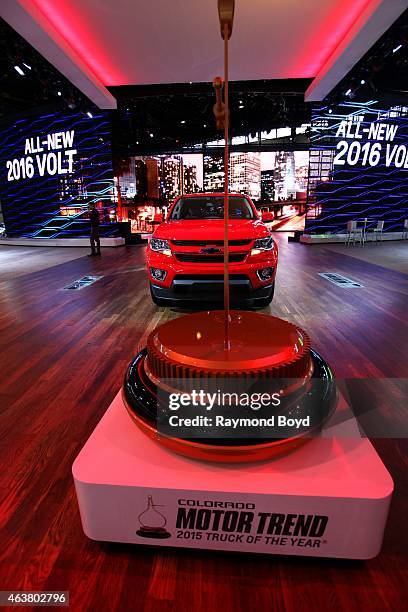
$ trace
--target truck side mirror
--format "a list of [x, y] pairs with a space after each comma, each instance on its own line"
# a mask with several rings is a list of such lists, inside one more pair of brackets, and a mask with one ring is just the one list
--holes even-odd
[[262, 221], [265, 223], [265, 222], [269, 222], [273, 221], [274, 217], [274, 213], [272, 212], [267, 211], [263, 211], [261, 214]]

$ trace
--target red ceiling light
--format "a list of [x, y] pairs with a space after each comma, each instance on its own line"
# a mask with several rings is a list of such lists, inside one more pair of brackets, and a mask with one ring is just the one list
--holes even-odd
[[[42, 15], [41, 25], [52, 37], [52, 27], [57, 32], [97, 78], [105, 85], [127, 85], [157, 82], [169, 82], [168, 75], [174, 71], [167, 56], [163, 56], [161, 68], [157, 68], [157, 56], [152, 63], [146, 51], [146, 44], [155, 45], [155, 35], [160, 44], [160, 27], [166, 27], [162, 16], [161, 22], [152, 22], [152, 42], [148, 43], [147, 35], [143, 35], [139, 47], [132, 38], [132, 47], [117, 45], [117, 30], [133, 20], [136, 26], [143, 5], [118, 2], [117, 8], [113, 2], [99, 3], [93, 0], [19, 0], [30, 13], [30, 7]], [[271, 68], [271, 78], [278, 78], [274, 73], [279, 72], [279, 78], [307, 78], [316, 76], [359, 19], [371, 5], [373, 13], [378, 3], [369, 0], [326, 0], [317, 11], [316, 1], [310, 5], [310, 21], [299, 22], [294, 11], [288, 6], [277, 6], [275, 24], [290, 31], [291, 25], [295, 25], [295, 48], [299, 50], [294, 61], [290, 60], [291, 54], [287, 53], [285, 62], [278, 60], [278, 65]], [[178, 42], [175, 48], [175, 62], [178, 53], [183, 61], [187, 49]], [[263, 57], [259, 63], [261, 73], [267, 70], [268, 58]], [[140, 79], [135, 78], [134, 62], [142, 61], [139, 72]], [[299, 1], [303, 17], [308, 14], [309, 8]], [[194, 26], [188, 23], [189, 15], [186, 10], [185, 31]], [[187, 36], [186, 43], [192, 45], [190, 52], [194, 52], [194, 44]], [[128, 15], [123, 13], [130, 5], [133, 13]], [[239, 5], [236, 13], [243, 15], [243, 6]], [[110, 24], [112, 37], [107, 36]], [[238, 60], [237, 64], [238, 74], [241, 68]], [[131, 31], [128, 24], [126, 37]], [[132, 51], [132, 64], [128, 59]], [[116, 15], [117, 21], [108, 18]], [[261, 78], [259, 74], [250, 78]], [[265, 43], [264, 49], [268, 49], [268, 43]], [[243, 67], [245, 75], [248, 67]]]
[[127, 84], [126, 75], [121, 72], [120, 67], [112, 63], [109, 53], [109, 48], [104, 40], [99, 40], [94, 33], [92, 25], [81, 11], [81, 3], [75, 3], [70, 0], [24, 0], [22, 2], [28, 11], [30, 5], [37, 9], [44, 19], [42, 26], [52, 38], [52, 32], [45, 27], [47, 21], [64, 40], [67, 45], [73, 50], [89, 69], [103, 84]]
[[336, 2], [322, 2], [322, 9], [323, 16], [320, 22], [314, 29], [311, 34], [304, 39], [302, 54], [298, 58], [289, 71], [288, 78], [315, 77], [320, 71], [364, 12], [372, 4], [372, 14], [376, 7], [372, 0], [339, 0]]

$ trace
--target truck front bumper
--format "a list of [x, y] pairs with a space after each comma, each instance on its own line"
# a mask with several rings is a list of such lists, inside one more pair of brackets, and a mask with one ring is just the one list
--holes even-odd
[[[223, 292], [224, 280], [220, 274], [217, 279], [214, 275], [176, 275], [172, 282], [170, 287], [164, 287], [152, 283], [151, 288], [153, 295], [157, 298], [171, 302], [217, 302], [223, 300]], [[240, 303], [245, 302], [249, 305], [256, 305], [257, 302], [269, 297], [274, 288], [274, 279], [271, 279], [271, 283], [256, 289], [253, 288], [250, 279], [244, 275], [230, 275], [229, 283], [230, 285], [230, 298], [232, 303]]]

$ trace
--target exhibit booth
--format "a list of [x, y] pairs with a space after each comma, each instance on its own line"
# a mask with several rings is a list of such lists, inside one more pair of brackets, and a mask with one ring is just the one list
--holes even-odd
[[398, 548], [398, 519], [406, 511], [402, 473], [405, 455], [393, 438], [406, 438], [405, 251], [408, 241], [408, 101], [402, 88], [382, 93], [375, 79], [403, 52], [396, 68], [407, 67], [408, 2], [277, 2], [272, 16], [271, 3], [217, 0], [182, 5], [161, 0], [136, 8], [124, 0], [81, 3], [7, 0], [0, 14], [19, 33], [11, 67], [19, 77], [34, 79], [40, 67], [20, 53], [25, 39], [50, 63], [40, 84], [53, 90], [54, 104], [0, 117], [0, 208], [1, 336], [5, 407], [0, 420], [0, 437], [6, 445], [2, 506], [7, 584], [18, 575], [17, 591], [0, 591], [0, 605], [71, 605], [80, 610], [177, 609], [271, 609], [376, 607], [390, 610], [403, 589], [391, 575], [403, 557]]

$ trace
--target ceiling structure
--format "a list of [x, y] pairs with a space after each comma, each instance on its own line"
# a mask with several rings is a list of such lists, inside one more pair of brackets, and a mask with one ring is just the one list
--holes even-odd
[[[94, 103], [101, 108], [116, 108], [116, 99], [106, 87], [111, 86], [209, 82], [222, 71], [222, 44], [219, 32], [216, 0], [150, 0], [146, 2], [137, 0], [0, 0], [0, 15]], [[234, 27], [230, 50], [230, 79], [237, 81], [283, 79], [313, 79], [306, 92], [306, 101], [319, 100], [327, 95], [408, 6], [408, 0], [237, 0]]]
[[334, 104], [347, 98], [362, 101], [366, 101], [380, 98], [385, 105], [408, 105], [408, 10], [406, 10], [360, 60], [335, 87], [324, 100]]
[[85, 95], [81, 92], [48, 61], [9, 26], [4, 20], [0, 19], [0, 123], [5, 123], [23, 116], [45, 114], [60, 111], [72, 110], [85, 112], [91, 112], [94, 106]]
[[[136, 154], [151, 154], [155, 152], [176, 152], [182, 148], [192, 148], [191, 152], [211, 141], [220, 142], [220, 133], [216, 126], [213, 113], [214, 91], [211, 83], [152, 85], [109, 87], [118, 101], [118, 111], [113, 114], [113, 141], [115, 154], [122, 156]], [[305, 148], [309, 134], [306, 126], [310, 121], [310, 104], [304, 102], [304, 92], [311, 79], [280, 79], [276, 80], [236, 81], [230, 83], [230, 106], [232, 147], [239, 151], [238, 140], [242, 141], [242, 150], [257, 150], [261, 132], [268, 133], [284, 126], [286, 134], [284, 141], [275, 136], [271, 146], [274, 151], [284, 142], [288, 149]], [[262, 145], [267, 146], [265, 138]]]

